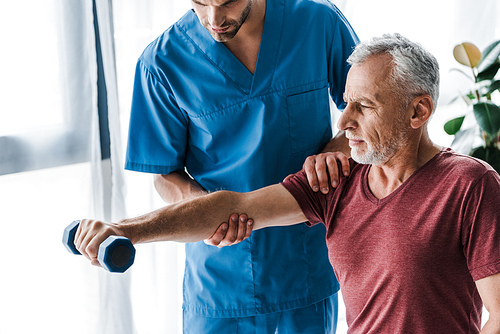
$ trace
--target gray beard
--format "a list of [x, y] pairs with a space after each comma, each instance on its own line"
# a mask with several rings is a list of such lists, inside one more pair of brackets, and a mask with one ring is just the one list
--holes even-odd
[[387, 142], [382, 144], [378, 144], [374, 145], [367, 143], [367, 151], [363, 154], [358, 154], [355, 149], [351, 149], [351, 155], [352, 159], [358, 163], [362, 164], [381, 165], [385, 163], [391, 159], [398, 151], [408, 143], [408, 130], [402, 123], [397, 129], [393, 130], [393, 135], [391, 139]]

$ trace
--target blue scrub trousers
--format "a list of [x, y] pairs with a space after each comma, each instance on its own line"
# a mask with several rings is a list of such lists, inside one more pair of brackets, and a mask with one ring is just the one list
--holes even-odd
[[330, 297], [307, 307], [280, 312], [266, 314], [248, 317], [234, 318], [212, 318], [195, 315], [189, 312], [183, 311], [183, 330], [184, 334], [300, 334], [335, 334], [336, 330], [338, 313], [338, 298], [337, 293]]

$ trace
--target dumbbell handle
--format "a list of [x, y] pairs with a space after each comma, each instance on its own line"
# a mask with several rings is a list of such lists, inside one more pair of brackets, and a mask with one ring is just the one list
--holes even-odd
[[[135, 249], [129, 239], [119, 236], [110, 236], [99, 246], [98, 255], [98, 260], [103, 268], [111, 272], [116, 272], [123, 273], [133, 264], [135, 256]], [[77, 220], [71, 223], [64, 231], [63, 238], [63, 243], [70, 253], [80, 255], [82, 254], [76, 249], [74, 242], [76, 232], [81, 221]]]

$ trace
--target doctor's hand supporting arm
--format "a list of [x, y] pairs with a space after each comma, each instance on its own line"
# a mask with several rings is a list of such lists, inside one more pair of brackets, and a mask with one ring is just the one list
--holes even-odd
[[[205, 189], [194, 180], [184, 171], [175, 171], [165, 175], [155, 175], [154, 180], [155, 187], [158, 193], [165, 202], [170, 204], [203, 196], [209, 194]], [[251, 224], [254, 222], [245, 215], [234, 218], [233, 214], [226, 223], [222, 223], [216, 231], [208, 238], [203, 241], [208, 245], [220, 247], [236, 244], [249, 237], [251, 230]]]
[[96, 264], [99, 245], [110, 235], [117, 235], [127, 237], [133, 244], [160, 241], [194, 242], [203, 240], [212, 236], [222, 221], [224, 221], [235, 212], [244, 213], [253, 218], [253, 229], [258, 229], [269, 226], [283, 226], [297, 224], [306, 220], [298, 204], [292, 195], [282, 185], [274, 185], [247, 193], [239, 193], [224, 191], [216, 192], [170, 205], [135, 218], [125, 219], [115, 223], [107, 223], [95, 220], [82, 219], [75, 237], [75, 246], [83, 255]]

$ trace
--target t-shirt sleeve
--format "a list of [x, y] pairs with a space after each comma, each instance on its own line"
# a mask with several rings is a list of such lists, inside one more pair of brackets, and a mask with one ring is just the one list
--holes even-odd
[[474, 281], [496, 274], [500, 272], [500, 208], [499, 204], [500, 194], [500, 178], [498, 174], [492, 170], [485, 173], [472, 188], [470, 194], [465, 203], [464, 215], [462, 231], [462, 236], [464, 251], [467, 261], [469, 270]]
[[316, 193], [312, 191], [307, 181], [307, 177], [304, 171], [290, 179], [281, 183], [292, 195], [298, 203], [302, 211], [308, 220], [309, 221], [305, 223], [309, 226], [313, 226], [319, 223], [324, 223], [324, 206], [327, 201], [325, 195], [319, 192]]
[[187, 144], [188, 122], [187, 116], [178, 105], [169, 87], [158, 79], [140, 59], [136, 68], [131, 111], [125, 168], [130, 170], [161, 174], [168, 174], [173, 171], [183, 169]]

